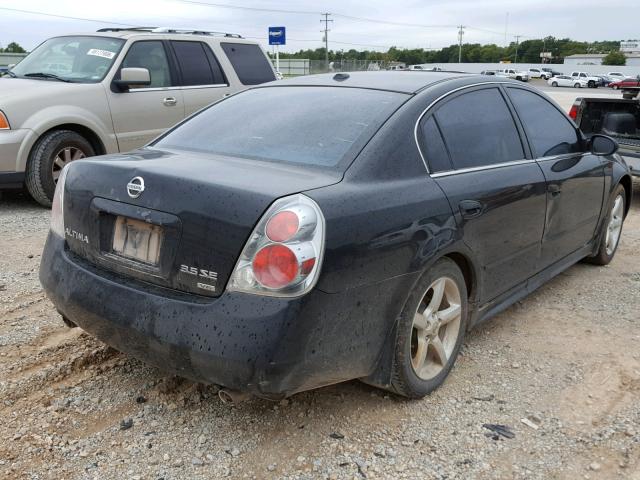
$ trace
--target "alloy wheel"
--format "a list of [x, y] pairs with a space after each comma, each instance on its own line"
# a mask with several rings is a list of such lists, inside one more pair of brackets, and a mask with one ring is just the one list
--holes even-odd
[[55, 156], [52, 165], [52, 173], [53, 179], [56, 184], [61, 173], [63, 168], [70, 162], [84, 158], [86, 158], [86, 154], [80, 149], [72, 146], [62, 148]]
[[606, 238], [606, 251], [607, 255], [612, 255], [618, 244], [622, 228], [624, 211], [623, 213], [624, 201], [622, 195], [618, 195], [615, 200], [612, 208], [609, 223], [607, 227]]
[[456, 345], [459, 333], [462, 312], [460, 290], [453, 279], [446, 277], [441, 277], [434, 281], [427, 290], [415, 313], [412, 327], [411, 348], [411, 358], [413, 370], [417, 376], [423, 380], [429, 380], [435, 377], [444, 369], [452, 355]]

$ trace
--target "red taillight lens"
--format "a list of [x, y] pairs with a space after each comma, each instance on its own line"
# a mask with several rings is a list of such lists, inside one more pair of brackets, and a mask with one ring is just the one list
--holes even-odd
[[281, 211], [269, 219], [265, 231], [269, 239], [275, 242], [284, 242], [292, 238], [297, 233], [299, 226], [299, 220], [297, 215], [291, 211]]
[[573, 119], [575, 120], [577, 117], [577, 115], [578, 109], [576, 105], [573, 105], [570, 110], [569, 112], [569, 116]]
[[284, 245], [272, 244], [261, 249], [254, 257], [252, 264], [254, 274], [259, 283], [268, 288], [275, 289], [285, 287], [296, 279], [299, 269], [298, 260], [293, 251]]
[[277, 199], [257, 223], [238, 260], [227, 287], [231, 291], [278, 297], [297, 297], [308, 293], [315, 285], [319, 277], [324, 250], [325, 228], [325, 219], [319, 207], [312, 199], [301, 194], [297, 194]]

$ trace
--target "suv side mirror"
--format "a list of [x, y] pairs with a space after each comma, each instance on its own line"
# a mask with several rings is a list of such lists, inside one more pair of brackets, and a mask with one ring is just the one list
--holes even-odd
[[114, 84], [124, 90], [130, 87], [138, 87], [149, 86], [151, 83], [150, 73], [147, 68], [125, 67], [120, 70], [120, 78], [113, 81]]
[[618, 145], [616, 141], [610, 137], [605, 135], [597, 134], [593, 134], [589, 140], [589, 148], [592, 154], [602, 156], [610, 155], [615, 153], [618, 149]]

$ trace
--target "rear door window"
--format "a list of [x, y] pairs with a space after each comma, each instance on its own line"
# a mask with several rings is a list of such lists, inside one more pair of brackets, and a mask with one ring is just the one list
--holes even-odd
[[467, 93], [454, 97], [437, 109], [435, 116], [443, 136], [455, 169], [479, 167], [524, 159], [525, 155], [519, 133], [510, 111], [498, 88], [488, 88]]
[[571, 121], [552, 104], [541, 96], [523, 89], [509, 87], [507, 90], [523, 124], [535, 157], [543, 157], [573, 153], [581, 151], [581, 147], [577, 131]]
[[201, 42], [187, 41], [171, 41], [181, 73], [181, 86], [190, 86], [220, 84], [226, 83], [217, 60], [207, 45]]
[[451, 164], [448, 152], [443, 140], [438, 126], [435, 121], [434, 117], [431, 116], [421, 121], [419, 131], [420, 136], [419, 140], [426, 160], [429, 166], [429, 172], [434, 173], [451, 170]]
[[245, 85], [254, 85], [272, 81], [276, 79], [274, 72], [269, 61], [262, 50], [259, 45], [252, 44], [232, 43], [222, 42], [220, 45], [231, 63], [241, 83]]

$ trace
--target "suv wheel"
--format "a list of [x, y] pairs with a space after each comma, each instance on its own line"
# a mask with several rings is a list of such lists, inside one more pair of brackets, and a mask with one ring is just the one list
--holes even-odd
[[590, 80], [589, 82], [588, 80], [588, 87], [591, 88], [595, 88], [595, 82]]
[[455, 263], [449, 259], [443, 258], [421, 276], [406, 303], [399, 320], [393, 369], [392, 387], [396, 393], [411, 398], [422, 398], [442, 384], [452, 368], [461, 347], [468, 321], [467, 291], [463, 275]]
[[26, 171], [26, 186], [32, 197], [41, 205], [50, 207], [58, 177], [64, 166], [73, 161], [94, 155], [95, 153], [90, 143], [82, 136], [75, 132], [67, 130], [58, 130], [47, 133], [39, 139], [32, 150], [28, 160]]

